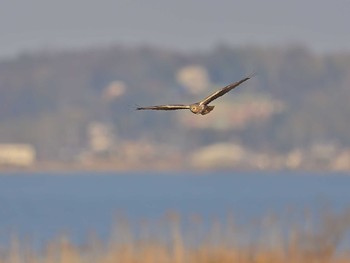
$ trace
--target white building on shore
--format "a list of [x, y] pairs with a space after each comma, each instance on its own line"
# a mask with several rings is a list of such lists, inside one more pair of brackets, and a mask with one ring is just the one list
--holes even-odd
[[0, 166], [9, 166], [26, 167], [30, 166], [34, 164], [36, 160], [36, 152], [33, 146], [28, 144], [0, 144]]

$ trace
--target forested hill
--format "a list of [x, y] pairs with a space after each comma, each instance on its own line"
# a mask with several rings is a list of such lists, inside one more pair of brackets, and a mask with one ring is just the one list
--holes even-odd
[[[209, 144], [216, 141], [235, 140], [249, 147], [283, 152], [320, 141], [335, 142], [344, 147], [350, 147], [350, 54], [334, 54], [320, 55], [302, 47], [268, 48], [249, 47], [245, 48], [233, 48], [226, 46], [221, 46], [207, 52], [185, 53], [149, 47], [129, 48], [121, 46], [107, 48], [23, 54], [14, 59], [0, 61], [0, 143], [30, 143], [36, 147], [39, 158], [59, 158], [67, 152], [74, 154], [88, 147], [87, 130], [91, 122], [110, 123], [116, 141], [135, 140], [147, 140], [184, 149]], [[224, 103], [229, 110], [230, 101], [243, 94], [249, 93], [255, 98], [269, 98], [282, 104], [284, 109], [263, 121], [252, 121], [238, 129], [231, 125], [219, 126], [224, 128], [215, 130], [210, 127], [199, 128], [189, 125], [181, 118], [199, 118], [187, 112], [138, 112], [134, 110], [135, 105], [145, 105], [193, 102], [219, 87], [240, 79], [254, 72], [258, 73], [253, 80], [223, 98], [215, 104]], [[207, 84], [197, 90], [188, 89], [179, 76], [180, 71], [190, 65], [203, 70]]]

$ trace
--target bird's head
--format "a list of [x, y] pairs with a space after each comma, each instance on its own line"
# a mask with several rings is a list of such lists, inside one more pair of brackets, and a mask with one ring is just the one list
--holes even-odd
[[190, 108], [191, 112], [196, 113], [194, 114], [199, 114], [201, 110], [201, 107], [197, 104], [194, 104], [190, 105]]

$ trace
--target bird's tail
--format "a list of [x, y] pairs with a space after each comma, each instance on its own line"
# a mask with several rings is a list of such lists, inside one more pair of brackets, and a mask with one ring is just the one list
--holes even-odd
[[200, 114], [205, 115], [209, 113], [213, 110], [215, 106], [207, 106], [205, 110], [206, 111], [204, 111]]

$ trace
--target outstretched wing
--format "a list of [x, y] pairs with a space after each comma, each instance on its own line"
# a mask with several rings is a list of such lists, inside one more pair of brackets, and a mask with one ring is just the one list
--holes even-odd
[[173, 105], [161, 105], [155, 106], [143, 107], [139, 107], [135, 109], [139, 110], [175, 110], [184, 109], [188, 109], [191, 107], [188, 105], [175, 104]]
[[251, 75], [241, 80], [234, 83], [230, 84], [223, 88], [215, 92], [207, 97], [203, 100], [199, 102], [199, 104], [206, 105], [208, 104], [219, 97], [220, 97], [227, 93], [241, 84], [246, 81], [250, 79], [253, 75]]

